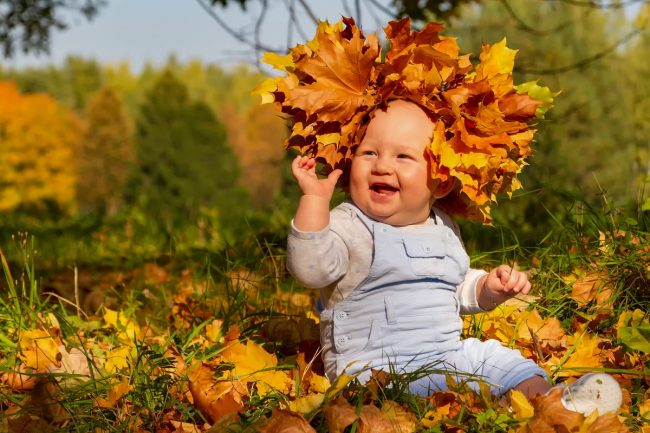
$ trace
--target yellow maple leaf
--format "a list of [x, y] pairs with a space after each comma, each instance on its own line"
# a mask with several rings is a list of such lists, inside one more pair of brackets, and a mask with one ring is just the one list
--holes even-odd
[[106, 308], [103, 317], [106, 327], [113, 327], [118, 331], [117, 334], [118, 339], [124, 343], [131, 344], [133, 345], [137, 340], [141, 340], [144, 334], [138, 324], [133, 320], [128, 317], [121, 311], [116, 311]]
[[303, 414], [307, 414], [311, 412], [320, 407], [324, 400], [325, 395], [322, 393], [311, 393], [304, 396], [297, 398], [289, 403], [289, 409], [294, 412], [297, 412]]
[[524, 394], [518, 390], [514, 389], [510, 391], [510, 403], [515, 415], [519, 419], [528, 418], [532, 418], [534, 415], [534, 408]]
[[111, 350], [107, 352], [106, 361], [104, 367], [109, 374], [113, 374], [125, 369], [129, 366], [129, 361], [131, 357], [132, 348], [128, 346], [121, 346]]
[[[559, 374], [561, 376], [578, 376], [582, 374], [581, 370], [588, 368], [597, 368], [602, 365], [601, 358], [602, 352], [598, 345], [602, 339], [597, 335], [592, 335], [586, 331], [582, 333], [567, 337], [568, 344], [572, 346], [570, 354], [563, 364]], [[572, 371], [573, 367], [577, 370]]]
[[233, 376], [245, 383], [255, 382], [259, 394], [263, 396], [274, 390], [285, 393], [293, 382], [286, 372], [277, 369], [277, 359], [275, 355], [269, 353], [260, 345], [250, 340], [244, 344], [238, 341], [230, 345], [222, 352], [221, 357], [223, 361], [233, 363], [234, 367], [232, 371]]
[[28, 329], [20, 333], [19, 342], [20, 351], [19, 358], [24, 362], [26, 367], [38, 371], [43, 371], [53, 364], [59, 367], [61, 356], [59, 352], [59, 347], [62, 343], [58, 335], [54, 336], [50, 333], [42, 329]]

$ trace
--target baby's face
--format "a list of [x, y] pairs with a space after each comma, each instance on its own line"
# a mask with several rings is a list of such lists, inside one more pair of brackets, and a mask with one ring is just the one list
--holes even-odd
[[353, 158], [350, 175], [350, 192], [352, 200], [365, 214], [378, 221], [391, 225], [400, 226], [421, 223], [428, 218], [434, 199], [434, 193], [438, 182], [431, 179], [429, 171], [429, 165], [425, 157], [425, 148], [430, 142], [434, 124], [416, 104], [400, 100], [390, 102], [386, 111], [377, 110], [369, 123], [366, 133]]

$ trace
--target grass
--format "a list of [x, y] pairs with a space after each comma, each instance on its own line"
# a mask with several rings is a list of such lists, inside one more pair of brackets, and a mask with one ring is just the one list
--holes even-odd
[[[59, 236], [55, 247], [39, 245], [48, 240], [20, 233], [1, 255], [4, 277], [0, 299], [0, 431], [80, 432], [123, 431], [258, 431], [277, 409], [291, 407], [302, 398], [322, 394], [302, 415], [318, 433], [327, 431], [332, 405], [345, 401], [359, 417], [342, 431], [360, 431], [374, 409], [388, 411], [396, 401], [402, 418], [412, 420], [414, 432], [449, 432], [524, 431], [526, 423], [510, 411], [506, 401], [454, 385], [451, 391], [422, 398], [408, 393], [408, 384], [416, 375], [432, 373], [436, 368], [404, 374], [392, 372], [367, 385], [354, 380], [319, 390], [315, 376], [323, 371], [318, 360], [318, 328], [308, 316], [315, 294], [301, 288], [284, 272], [283, 232], [276, 218], [272, 223], [241, 227], [232, 232], [210, 235], [221, 242], [193, 249], [191, 235], [178, 236], [173, 252], [161, 243], [122, 250], [119, 259], [107, 257], [126, 244], [107, 228], [92, 228], [113, 248], [75, 240], [76, 254], [97, 253], [97, 262], [47, 256], [67, 247]], [[489, 267], [507, 260], [531, 271], [536, 297], [525, 299], [509, 317], [482, 315], [466, 319], [466, 335], [501, 339], [542, 362], [559, 361], [546, 365], [553, 381], [561, 382], [581, 369], [575, 362], [587, 342], [599, 338], [597, 364], [586, 367], [614, 372], [630, 399], [620, 417], [632, 431], [650, 422], [642, 411], [648, 409], [648, 353], [638, 349], [620, 327], [641, 330], [646, 326], [650, 285], [650, 240], [648, 211], [624, 219], [608, 209], [575, 208], [573, 223], [560, 219], [540, 245], [525, 248], [515, 242], [473, 257], [472, 267]], [[523, 339], [517, 332], [527, 323], [514, 321], [536, 310], [543, 320], [557, 319], [566, 334], [567, 347], [556, 349], [543, 342]], [[574, 284], [591, 272], [599, 276], [595, 292], [611, 289], [609, 302], [579, 302], [571, 295]], [[246, 370], [231, 351], [246, 348], [246, 341], [254, 342], [277, 361], [273, 364], [254, 366]], [[213, 394], [223, 387], [219, 408], [197, 400], [197, 390]], [[280, 378], [283, 387], [264, 392], [261, 383]], [[210, 372], [200, 382], [195, 374], [200, 365]], [[635, 309], [641, 312], [621, 325], [619, 319]], [[91, 295], [101, 295], [99, 304], [86, 302]], [[242, 393], [233, 392], [235, 382], [241, 382]], [[61, 346], [71, 359], [59, 359]], [[83, 307], [103, 304], [97, 311]]]

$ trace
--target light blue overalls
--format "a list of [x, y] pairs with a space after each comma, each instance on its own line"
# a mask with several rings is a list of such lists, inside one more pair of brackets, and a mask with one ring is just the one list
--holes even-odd
[[463, 280], [469, 266], [469, 259], [459, 239], [452, 229], [440, 223], [407, 231], [372, 220], [352, 204], [343, 203], [357, 214], [372, 234], [374, 242], [374, 254], [369, 274], [346, 298], [331, 309], [325, 309], [320, 313], [321, 341], [326, 372], [334, 370], [338, 376], [345, 370], [349, 374], [359, 373], [359, 379], [363, 384], [370, 376], [370, 368], [401, 372], [412, 372], [424, 367], [435, 372], [410, 383], [411, 392], [427, 396], [431, 391], [448, 389], [443, 371], [452, 376], [456, 382], [468, 383], [473, 389], [478, 390], [477, 379], [489, 384], [494, 394], [501, 395], [522, 381], [536, 375], [546, 377], [545, 372], [532, 361], [522, 357], [518, 351], [506, 348], [494, 339], [483, 342], [473, 338], [461, 340], [462, 321], [455, 289]]

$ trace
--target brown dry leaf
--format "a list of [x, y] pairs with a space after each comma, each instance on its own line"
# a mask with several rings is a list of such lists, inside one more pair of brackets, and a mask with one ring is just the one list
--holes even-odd
[[384, 417], [381, 410], [372, 404], [363, 405], [359, 419], [359, 427], [357, 431], [360, 433], [398, 433], [400, 426], [395, 424]]
[[111, 408], [115, 407], [116, 403], [131, 390], [132, 386], [130, 385], [130, 381], [128, 377], [124, 377], [123, 379], [112, 386], [109, 391], [107, 398], [99, 397], [95, 398], [95, 405], [99, 407], [107, 408]]
[[[563, 391], [560, 387], [552, 389], [547, 395], [537, 397], [531, 401], [535, 410], [534, 418], [527, 424], [528, 432], [533, 433], [542, 433], [551, 432], [555, 433], [557, 427], [558, 431], [576, 431], [584, 420], [584, 416], [579, 413], [567, 410], [560, 401]], [[562, 427], [564, 430], [558, 430]]]
[[[76, 348], [72, 348], [69, 353], [62, 344], [59, 348], [59, 352], [61, 356], [61, 365], [57, 367], [53, 364], [47, 368], [47, 372], [57, 375], [74, 375], [70, 379], [85, 381], [90, 379], [89, 355]], [[63, 379], [66, 377], [58, 376], [57, 381]]]
[[580, 429], [580, 433], [629, 433], [630, 431], [628, 427], [621, 423], [618, 416], [612, 413], [607, 413], [601, 416], [596, 413], [592, 413], [584, 422]]
[[381, 413], [383, 418], [389, 421], [393, 425], [396, 432], [403, 433], [410, 433], [415, 432], [417, 425], [417, 420], [413, 412], [412, 412], [396, 402], [389, 400], [387, 400], [382, 403]]
[[16, 371], [7, 372], [2, 375], [1, 380], [11, 388], [17, 391], [28, 391], [34, 389], [40, 379], [40, 377], [31, 372], [27, 371], [27, 367], [23, 364], [21, 364]]
[[329, 433], [343, 433], [346, 427], [352, 424], [357, 418], [355, 410], [344, 397], [339, 397], [331, 402], [323, 410]]
[[608, 301], [613, 292], [607, 280], [607, 274], [602, 272], [591, 272], [587, 272], [584, 276], [578, 278], [573, 284], [571, 298], [575, 300], [581, 307], [586, 305], [593, 300], [596, 299], [599, 306]]
[[258, 429], [258, 433], [316, 433], [316, 431], [305, 419], [302, 415], [288, 410], [277, 409], [273, 409], [271, 417], [262, 427]]
[[157, 285], [163, 284], [169, 281], [169, 273], [165, 268], [158, 265], [154, 263], [145, 263], [143, 270], [143, 275], [147, 283]]
[[189, 388], [195, 405], [205, 417], [214, 422], [227, 414], [241, 412], [244, 408], [243, 398], [247, 396], [248, 392], [246, 388], [241, 382], [221, 380], [215, 381], [213, 378], [214, 374], [212, 369], [203, 364], [197, 364], [190, 369], [188, 374]]
[[517, 339], [532, 342], [534, 335], [542, 346], [549, 346], [553, 348], [558, 348], [567, 343], [564, 340], [565, 336], [565, 332], [559, 321], [556, 317], [549, 317], [543, 320], [536, 308], [531, 311], [525, 311], [520, 314], [519, 321], [523, 322], [518, 325], [517, 330]]

